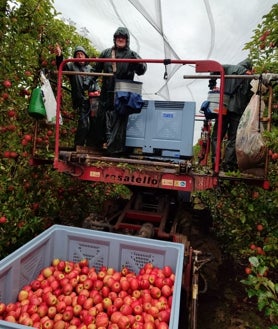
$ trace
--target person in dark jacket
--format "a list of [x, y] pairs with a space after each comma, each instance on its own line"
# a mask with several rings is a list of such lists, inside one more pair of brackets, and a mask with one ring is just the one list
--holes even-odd
[[[110, 154], [121, 153], [125, 151], [126, 130], [128, 119], [128, 115], [120, 115], [115, 111], [114, 104], [114, 99], [115, 79], [128, 80], [134, 80], [135, 74], [142, 75], [146, 72], [147, 68], [146, 63], [133, 63], [123, 62], [119, 63], [105, 62], [97, 62], [94, 68], [95, 72], [113, 73], [113, 76], [103, 76], [98, 112], [96, 120], [95, 129], [93, 129], [95, 142], [99, 147], [107, 148], [107, 152]], [[142, 58], [134, 51], [130, 49], [130, 35], [128, 29], [124, 27], [119, 27], [114, 34], [113, 39], [114, 45], [110, 48], [105, 49], [98, 58], [136, 59]]]
[[[68, 75], [71, 87], [71, 93], [72, 103], [73, 109], [77, 112], [79, 116], [77, 130], [75, 136], [74, 142], [75, 146], [84, 146], [87, 144], [87, 140], [90, 129], [91, 122], [90, 115], [90, 104], [88, 96], [88, 93], [100, 90], [100, 89], [96, 81], [96, 76], [80, 75]], [[86, 72], [92, 72], [92, 66], [87, 62], [81, 62], [68, 62], [63, 66], [63, 71]], [[74, 51], [73, 58], [77, 58], [81, 59], [88, 58], [88, 56], [85, 50], [82, 46], [77, 46]], [[63, 60], [63, 56], [61, 48], [57, 43], [56, 46], [56, 65], [58, 69]]]
[[[221, 141], [227, 134], [227, 142], [225, 148], [225, 152], [221, 166], [224, 171], [234, 171], [238, 169], [235, 146], [237, 130], [241, 117], [253, 94], [251, 90], [250, 79], [244, 79], [237, 78], [233, 79], [225, 79], [224, 94], [229, 96], [229, 99], [227, 115], [222, 115], [222, 132]], [[236, 65], [223, 65], [225, 75], [239, 75], [252, 74], [252, 63], [248, 58]], [[217, 139], [218, 120], [216, 119], [213, 129], [211, 147], [212, 165], [214, 170]], [[216, 85], [216, 79], [211, 79], [209, 83], [210, 90], [213, 90]]]

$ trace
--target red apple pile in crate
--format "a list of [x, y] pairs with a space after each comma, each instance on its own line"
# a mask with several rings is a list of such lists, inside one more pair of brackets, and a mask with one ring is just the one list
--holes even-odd
[[5, 304], [0, 302], [0, 319], [7, 321], [42, 329], [154, 329], [168, 329], [174, 288], [175, 276], [170, 266], [159, 268], [150, 263], [145, 264], [136, 275], [124, 266], [120, 272], [111, 267], [101, 267], [97, 272], [94, 267], [90, 267], [88, 260], [84, 259], [77, 263], [62, 260], [54, 259], [49, 267], [42, 269], [40, 274], [30, 284], [25, 286], [18, 292], [17, 302]]

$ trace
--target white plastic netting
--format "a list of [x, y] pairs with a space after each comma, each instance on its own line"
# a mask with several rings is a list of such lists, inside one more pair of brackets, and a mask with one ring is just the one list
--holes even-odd
[[[76, 26], [79, 31], [91, 40], [93, 45], [100, 51], [113, 45], [113, 33], [120, 25], [128, 28], [131, 36], [130, 45], [143, 59], [171, 59], [194, 60], [212, 59], [224, 64], [236, 64], [247, 57], [248, 53], [243, 50], [245, 43], [249, 41], [255, 28], [261, 21], [263, 16], [269, 12], [277, 0], [254, 0], [244, 3], [240, 0], [193, 0], [76, 0], [54, 0], [54, 7], [61, 12], [62, 19]], [[164, 79], [165, 68], [163, 64], [149, 64], [145, 76], [135, 78], [143, 83], [143, 95], [144, 99], [178, 100], [195, 101], [197, 114], [203, 100], [207, 97], [208, 81], [197, 79], [182, 79], [185, 74], [191, 75], [195, 73], [195, 67], [188, 65], [184, 66], [171, 64], [167, 66], [168, 80]]]

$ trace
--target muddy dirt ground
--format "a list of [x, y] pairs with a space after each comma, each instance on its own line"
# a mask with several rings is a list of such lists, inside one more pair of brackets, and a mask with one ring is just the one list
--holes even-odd
[[[270, 328], [271, 323], [257, 310], [257, 306], [255, 302], [248, 299], [243, 286], [240, 281], [244, 276], [244, 267], [236, 269], [231, 260], [227, 259], [219, 247], [216, 239], [210, 230], [211, 220], [207, 213], [197, 212], [190, 213], [191, 219], [191, 237], [190, 241], [193, 248], [200, 249], [214, 255], [214, 260], [206, 265], [203, 272], [207, 280], [208, 287], [206, 293], [199, 295], [198, 312], [198, 318], [197, 329], [266, 329]], [[179, 329], [183, 329], [187, 328], [186, 319], [182, 319]], [[181, 304], [184, 304], [182, 300], [186, 294], [182, 293]], [[182, 309], [181, 305], [181, 313], [183, 313]], [[185, 216], [188, 218], [188, 214]]]
[[[206, 265], [204, 271], [208, 286], [206, 293], [199, 295], [198, 312], [198, 320], [197, 329], [268, 329], [271, 325], [257, 309], [256, 304], [247, 299], [243, 285], [239, 282], [243, 277], [243, 270], [235, 270], [233, 264], [223, 256], [216, 239], [210, 231], [211, 221], [210, 216], [202, 211], [193, 211], [187, 202], [180, 202], [176, 216], [178, 224], [179, 232], [190, 236], [190, 242], [193, 248], [208, 252], [214, 256], [214, 260]], [[186, 295], [183, 288], [181, 296], [180, 315], [180, 324], [178, 329], [187, 329], [188, 327], [186, 316]], [[83, 227], [96, 229], [96, 227], [90, 227], [90, 220], [82, 223], [67, 222], [61, 221], [59, 224]]]

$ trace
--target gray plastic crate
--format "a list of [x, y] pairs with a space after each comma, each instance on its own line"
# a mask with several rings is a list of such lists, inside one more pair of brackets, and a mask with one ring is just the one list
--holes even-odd
[[[86, 257], [89, 261], [90, 266], [94, 266], [98, 270], [102, 265], [115, 268], [116, 270], [120, 270], [124, 266], [137, 273], [143, 267], [145, 263], [150, 262], [159, 267], [166, 265], [171, 266], [176, 275], [171, 316], [169, 326], [172, 329], [178, 329], [180, 301], [180, 296], [182, 279], [184, 255], [184, 248], [183, 244], [157, 240], [91, 230], [59, 225], [54, 225], [8, 256], [0, 261], [0, 301], [7, 303], [16, 301], [17, 295], [21, 287], [27, 284], [38, 275], [42, 268], [50, 265], [51, 261], [56, 258], [78, 262]], [[0, 321], [0, 329], [21, 328], [27, 328], [26, 326]]]
[[171, 156], [178, 157], [182, 156], [191, 157], [193, 154], [193, 143], [195, 119], [195, 102], [169, 101], [164, 101], [146, 100], [140, 114], [133, 114], [129, 116], [126, 135], [126, 146], [138, 148], [142, 148], [143, 153], [147, 153], [151, 154], [158, 150], [162, 151], [162, 156], [168, 152]]

